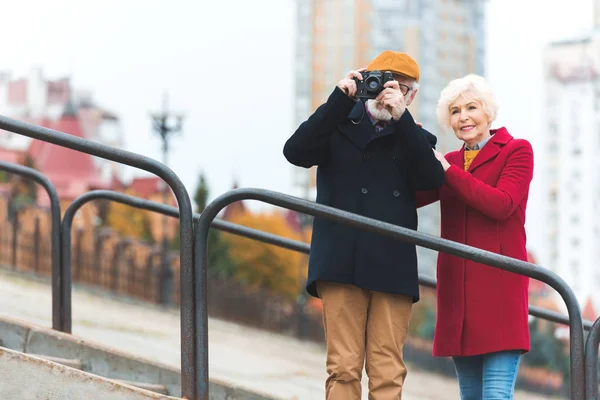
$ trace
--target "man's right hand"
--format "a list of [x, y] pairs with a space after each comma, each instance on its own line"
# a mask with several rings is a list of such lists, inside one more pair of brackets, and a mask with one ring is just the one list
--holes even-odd
[[362, 75], [359, 73], [367, 70], [367, 68], [361, 68], [361, 69], [354, 71], [349, 72], [346, 78], [340, 80], [337, 86], [348, 96], [354, 99], [356, 94], [357, 88], [356, 83], [353, 78], [357, 78], [357, 79], [362, 81]]

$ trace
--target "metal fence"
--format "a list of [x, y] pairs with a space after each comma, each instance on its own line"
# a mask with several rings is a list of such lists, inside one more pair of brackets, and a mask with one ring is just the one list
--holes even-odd
[[[201, 308], [206, 306], [206, 302], [197, 302], [196, 293], [193, 253], [193, 226], [191, 201], [183, 183], [175, 173], [162, 163], [145, 156], [112, 147], [54, 130], [6, 117], [0, 115], [0, 129], [36, 139], [141, 169], [151, 172], [162, 178], [172, 189], [178, 202], [180, 214], [180, 241], [181, 328], [181, 360], [182, 382], [182, 396], [192, 400], [199, 399], [199, 393], [207, 392], [206, 382], [199, 375], [207, 377], [208, 371], [198, 371], [197, 331], [198, 331], [197, 311], [201, 314], [206, 312]], [[71, 284], [71, 271], [63, 270], [59, 277], [52, 277], [53, 293], [60, 292], [69, 298], [62, 298], [61, 310], [66, 314], [70, 314], [71, 310], [66, 308], [71, 304], [70, 292], [61, 289]], [[72, 327], [65, 323], [62, 330], [69, 333]]]
[[[60, 228], [61, 212], [59, 199], [55, 188], [48, 178], [35, 169], [20, 165], [0, 161], [0, 170], [21, 176], [34, 181], [42, 186], [48, 194], [50, 201], [51, 223], [51, 248], [52, 282], [52, 323], [53, 329], [65, 331], [65, 322], [62, 318], [63, 314], [63, 300], [61, 296], [61, 283], [60, 278], [64, 275], [61, 270], [60, 257]], [[16, 237], [18, 230], [18, 226], [16, 223], [13, 229], [13, 245], [12, 249], [13, 259], [16, 258]], [[39, 259], [35, 259], [35, 263], [39, 266]], [[35, 254], [39, 254], [38, 250]]]
[[591, 328], [586, 341], [585, 356], [585, 371], [586, 393], [586, 399], [591, 400], [596, 400], [598, 397], [598, 353], [600, 342], [600, 318], [598, 318]]
[[[252, 199], [314, 216], [332, 220], [336, 222], [356, 228], [378, 233], [413, 244], [439, 251], [537, 279], [554, 288], [565, 301], [569, 315], [570, 337], [570, 395], [573, 400], [584, 399], [585, 380], [583, 323], [578, 301], [569, 286], [557, 275], [536, 265], [426, 234], [361, 216], [284, 194], [260, 189], [238, 189], [222, 195], [209, 204], [203, 212], [196, 228], [195, 246], [197, 266], [196, 291], [199, 295], [197, 302], [206, 304], [207, 278], [207, 245], [208, 233], [212, 222], [223, 208], [236, 201]], [[199, 360], [201, 368], [208, 368], [208, 345], [207, 338], [203, 333], [207, 331], [208, 314], [199, 314], [201, 328], [197, 348], [202, 356]]]
[[[572, 399], [594, 398], [597, 391], [597, 360], [600, 337], [598, 322], [592, 327], [584, 353], [583, 323], [578, 303], [572, 291], [559, 276], [535, 265], [368, 218], [279, 193], [258, 189], [241, 189], [226, 193], [211, 203], [199, 219], [195, 241], [193, 233], [193, 217], [189, 196], [182, 182], [168, 167], [150, 158], [97, 143], [60, 132], [0, 116], [0, 128], [12, 132], [149, 171], [164, 179], [172, 189], [178, 201], [180, 223], [181, 346], [182, 396], [191, 400], [208, 399], [207, 282], [207, 241], [209, 228], [220, 221], [214, 221], [219, 211], [232, 202], [248, 199], [253, 199], [318, 217], [329, 219], [345, 225], [378, 233], [417, 245], [457, 256], [530, 277], [544, 282], [557, 290], [565, 302], [569, 317], [530, 306], [530, 313], [561, 323], [568, 323], [570, 327], [570, 391]], [[60, 243], [60, 251], [53, 250], [52, 285], [54, 294], [59, 294], [58, 298], [53, 297], [53, 326], [67, 332], [71, 331], [70, 315], [71, 311], [71, 242], [60, 238], [54, 227], [56, 220], [53, 215], [52, 245]], [[286, 239], [282, 242], [275, 236], [247, 228], [249, 237], [259, 238], [263, 235], [272, 236], [264, 241], [306, 253], [306, 248]], [[42, 176], [32, 177], [44, 186], [52, 199], [47, 179]], [[223, 230], [238, 234], [237, 227], [223, 226]], [[126, 251], [127, 243], [125, 240], [118, 248], [120, 253]], [[57, 253], [62, 261], [61, 265], [53, 264]], [[434, 282], [422, 280], [422, 284], [433, 286]], [[131, 275], [131, 281], [137, 281], [134, 271]], [[194, 260], [194, 252], [200, 255]]]

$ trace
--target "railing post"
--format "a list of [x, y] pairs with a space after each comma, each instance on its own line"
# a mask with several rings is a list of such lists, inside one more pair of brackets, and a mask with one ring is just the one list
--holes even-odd
[[36, 216], [34, 222], [33, 246], [34, 259], [34, 263], [33, 268], [35, 274], [39, 274], [40, 250], [40, 221], [38, 216]]
[[129, 269], [128, 272], [128, 292], [134, 296], [139, 295], [136, 291], [137, 287], [136, 282], [137, 273], [136, 275], [136, 258], [134, 252], [130, 252], [129, 257], [126, 257], [127, 261], [127, 265]]
[[[200, 218], [196, 233], [197, 274], [196, 281], [196, 292], [205, 296], [197, 296], [197, 309], [202, 310], [206, 309], [206, 299], [205, 295], [207, 266], [207, 241], [209, 228], [213, 220], [222, 209], [233, 202], [243, 200], [256, 200], [277, 206], [323, 218], [355, 228], [376, 233], [412, 244], [439, 251], [511, 272], [531, 277], [548, 284], [557, 291], [565, 302], [569, 314], [570, 338], [570, 400], [583, 400], [585, 396], [585, 383], [583, 321], [578, 301], [571, 288], [556, 274], [548, 270], [527, 262], [430, 235], [403, 227], [365, 217], [360, 215], [280, 193], [259, 189], [247, 188], [233, 190], [218, 197], [206, 207]], [[207, 361], [207, 334], [202, 327], [198, 329], [198, 366]], [[207, 317], [200, 314], [198, 324], [203, 325]]]
[[214, 206], [210, 211], [208, 206], [202, 213], [196, 227], [195, 249], [194, 251], [196, 268], [195, 266], [196, 275], [195, 281], [197, 297], [196, 300], [196, 308], [199, 312], [197, 323], [198, 325], [197, 340], [197, 363], [199, 367], [199, 382], [200, 392], [204, 396], [199, 398], [202, 400], [208, 400], [209, 387], [208, 360], [208, 290], [207, 286], [208, 276], [208, 235], [211, 224], [218, 212]]
[[159, 302], [163, 305], [167, 305], [171, 303], [171, 299], [173, 282], [173, 271], [171, 265], [170, 258], [168, 254], [168, 250], [163, 246], [161, 250], [160, 256], [161, 264], [159, 279]]
[[[554, 288], [563, 287], [564, 282], [554, 279], [554, 274], [548, 273], [541, 267], [467, 246], [400, 227], [373, 220], [353, 214], [274, 192], [252, 189], [240, 189], [222, 196], [218, 199], [222, 205], [232, 197], [238, 200], [252, 199], [314, 215], [327, 218], [362, 229], [366, 228], [419, 245], [477, 261], [483, 263], [493, 262], [497, 267], [526, 275], [550, 284]], [[91, 191], [76, 199], [65, 213], [64, 226], [70, 226], [74, 214], [85, 203], [95, 199], [107, 199], [143, 209], [154, 211], [175, 217], [179, 217], [179, 210], [172, 207], [112, 191]], [[215, 220], [210, 224], [216, 229], [256, 240], [306, 254], [310, 253], [310, 245], [220, 220]], [[529, 306], [529, 314], [572, 327], [574, 342], [579, 342], [579, 338], [581, 315], [570, 306], [569, 313], [574, 316], [571, 321], [567, 316], [534, 306]], [[153, 258], [161, 253], [159, 248], [146, 259], [147, 269], [145, 278], [150, 279], [149, 267], [157, 274], [161, 272], [153, 268]], [[437, 287], [435, 279], [419, 276], [419, 284], [433, 288]], [[197, 393], [208, 394], [203, 375], [194, 381], [198, 384]], [[559, 292], [567, 304], [573, 304], [574, 297], [570, 296], [568, 286]], [[195, 348], [202, 349], [207, 342], [207, 332], [198, 338]], [[573, 387], [579, 385], [583, 388], [583, 371], [576, 382], [572, 380], [571, 391], [573, 394]], [[198, 365], [202, 365], [208, 353], [198, 352]], [[70, 243], [69, 230], [65, 228], [63, 242]], [[585, 320], [583, 326], [586, 330], [592, 328], [592, 323]], [[583, 394], [576, 393], [571, 399], [582, 399]], [[584, 358], [576, 352], [572, 352], [579, 361]], [[579, 368], [577, 363], [572, 362], [571, 367]], [[203, 308], [200, 303], [196, 308], [202, 312]], [[159, 292], [158, 288], [153, 288], [155, 294]], [[201, 215], [195, 214], [194, 218], [199, 219]], [[200, 245], [196, 242], [196, 252]], [[201, 262], [200, 258], [196, 258], [197, 263]], [[213, 211], [218, 205], [212, 205]], [[581, 332], [581, 343], [583, 343], [583, 336]], [[204, 321], [203, 316], [198, 322]], [[199, 334], [205, 331], [201, 328]]]
[[104, 244], [106, 239], [110, 237], [111, 233], [110, 229], [105, 228], [97, 230], [94, 245], [94, 275], [92, 279], [101, 287], [103, 283], [101, 278], [104, 258]]
[[600, 318], [598, 318], [593, 325], [589, 333], [586, 341], [585, 356], [585, 370], [586, 392], [586, 400], [597, 400], [598, 396], [598, 356], [600, 341]]
[[75, 250], [74, 248], [75, 255], [74, 281], [80, 281], [81, 275], [81, 271], [83, 267], [82, 258], [82, 235], [83, 229], [79, 226], [77, 229], [77, 240], [75, 244]]
[[[157, 175], [165, 181], [171, 188], [176, 198], [181, 216], [180, 228], [181, 290], [181, 305], [180, 309], [181, 321], [180, 325], [181, 343], [182, 396], [190, 400], [198, 400], [198, 393], [196, 355], [196, 318], [194, 285], [193, 256], [193, 215], [190, 197], [181, 179], [168, 167], [150, 158], [72, 135], [3, 116], [0, 116], [0, 129], [68, 148], [102, 158], [142, 169]], [[59, 254], [56, 265], [58, 269], [56, 276], [63, 279], [56, 286], [61, 294], [59, 308], [60, 312], [65, 318], [63, 326], [66, 331], [70, 332], [71, 302], [71, 270], [61, 270], [61, 259]], [[60, 213], [58, 213], [58, 234], [56, 243], [60, 248]]]
[[[64, 312], [64, 302], [63, 293], [61, 289], [62, 281], [64, 276], [61, 270], [60, 239], [61, 229], [60, 224], [61, 212], [59, 199], [55, 188], [48, 178], [35, 169], [17, 164], [0, 161], [0, 170], [19, 175], [33, 180], [43, 187], [49, 196], [50, 202], [51, 224], [51, 265], [52, 287], [52, 328], [58, 330], [70, 333], [70, 323], [67, 325]], [[16, 258], [16, 249], [12, 256]], [[15, 212], [16, 217], [19, 212]], [[10, 128], [6, 130], [12, 131]], [[16, 259], [14, 265], [16, 266]]]
[[12, 223], [12, 231], [11, 254], [11, 259], [12, 269], [15, 270], [17, 269], [17, 263], [18, 243], [19, 221], [19, 215], [18, 211], [16, 211], [13, 218]]
[[120, 270], [121, 272], [120, 264], [123, 260], [126, 249], [132, 242], [130, 238], [124, 238], [117, 243], [114, 248], [112, 271], [112, 290], [117, 294], [121, 275]]
[[145, 278], [146, 282], [145, 287], [145, 296], [150, 299], [151, 298], [155, 303], [160, 303], [160, 273], [155, 267], [154, 261], [157, 255], [161, 253], [160, 247], [155, 246], [149, 250], [146, 262], [146, 269]]

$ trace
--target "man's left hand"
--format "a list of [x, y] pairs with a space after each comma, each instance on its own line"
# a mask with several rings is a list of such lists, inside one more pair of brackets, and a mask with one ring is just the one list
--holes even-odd
[[375, 99], [377, 101], [384, 106], [387, 111], [392, 115], [393, 119], [397, 121], [404, 113], [406, 109], [405, 99], [404, 96], [400, 90], [398, 82], [394, 80], [395, 81], [389, 81], [384, 84], [384, 88]]
[[445, 172], [446, 171], [447, 171], [450, 166], [449, 162], [448, 162], [443, 154], [438, 151], [434, 149], [432, 149], [435, 155], [435, 156], [441, 164]]

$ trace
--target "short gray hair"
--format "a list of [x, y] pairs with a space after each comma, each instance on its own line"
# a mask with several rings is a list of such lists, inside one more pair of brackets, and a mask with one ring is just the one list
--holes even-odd
[[436, 112], [439, 124], [446, 128], [450, 128], [450, 107], [458, 98], [463, 97], [480, 102], [484, 111], [492, 122], [496, 119], [498, 106], [495, 95], [488, 83], [483, 77], [474, 74], [470, 74], [465, 77], [453, 80], [442, 90], [437, 106]]

